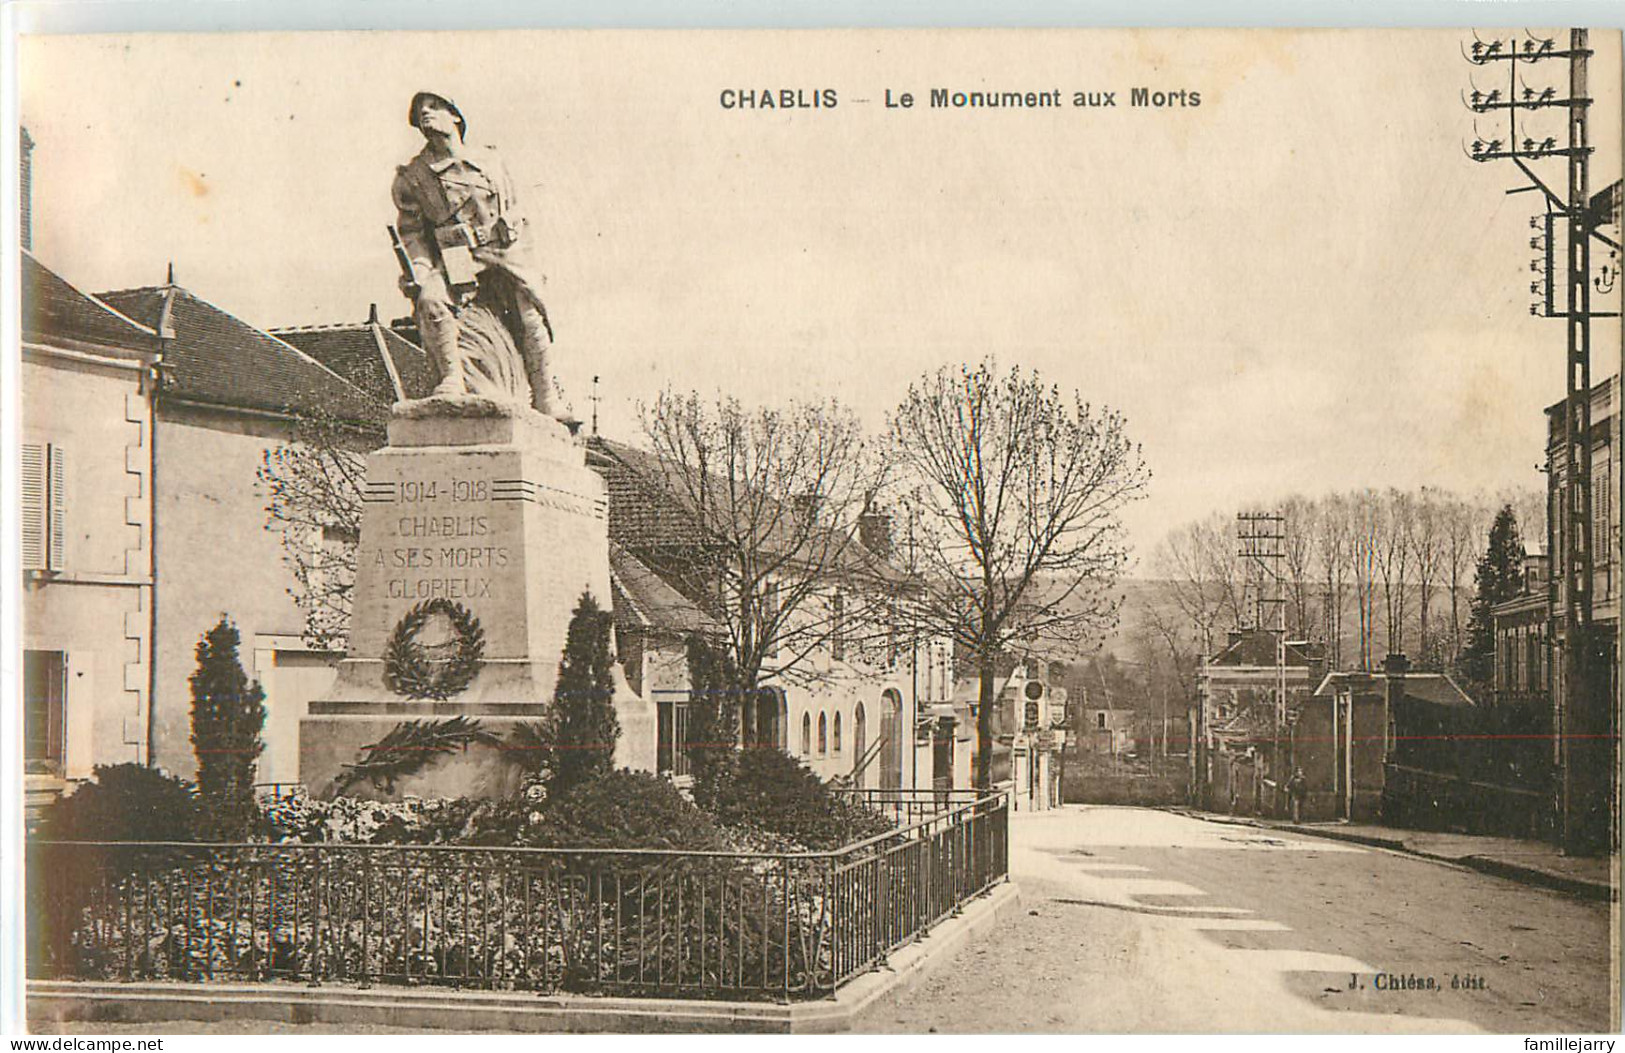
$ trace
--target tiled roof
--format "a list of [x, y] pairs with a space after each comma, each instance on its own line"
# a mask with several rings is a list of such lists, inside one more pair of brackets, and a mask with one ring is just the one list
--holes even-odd
[[[706, 534], [669, 488], [664, 470], [655, 454], [595, 436], [589, 447], [589, 462], [605, 479], [610, 508], [609, 527], [611, 538], [636, 551], [666, 548], [697, 548], [706, 544]], [[864, 546], [855, 536], [844, 541], [832, 535], [829, 558], [825, 562], [832, 580], [860, 580], [868, 583], [883, 582], [899, 589], [913, 583], [907, 574]], [[795, 529], [784, 518], [777, 521], [779, 540], [785, 545]], [[763, 546], [771, 548], [771, 538]]]
[[438, 381], [438, 377], [426, 351], [420, 346], [390, 327], [380, 327], [380, 338], [393, 364], [406, 398], [411, 399], [423, 398], [431, 394]]
[[1437, 705], [1451, 707], [1470, 707], [1475, 705], [1473, 699], [1447, 674], [1413, 674], [1408, 674], [1405, 680], [1405, 696], [1409, 699], [1416, 699]]
[[392, 402], [399, 397], [389, 369], [385, 364], [376, 334], [366, 324], [292, 329], [272, 329], [267, 331], [294, 346], [378, 400]]
[[[1263, 630], [1242, 631], [1239, 639], [1231, 642], [1208, 662], [1208, 666], [1275, 666], [1277, 658], [1275, 633]], [[1308, 666], [1324, 660], [1324, 649], [1322, 645], [1288, 640], [1286, 647], [1286, 665], [1299, 667]]]
[[[1473, 707], [1477, 703], [1447, 673], [1406, 673], [1404, 684], [1405, 699], [1447, 707]], [[1351, 676], [1368, 677], [1377, 692], [1387, 692], [1387, 675], [1383, 673], [1357, 674], [1334, 672], [1327, 676], [1315, 693], [1318, 698], [1332, 695], [1335, 683]]]
[[646, 565], [613, 541], [609, 545], [611, 583], [616, 592], [615, 611], [617, 624], [627, 627], [655, 629], [678, 634], [721, 632], [723, 627], [698, 606], [686, 598]]
[[392, 404], [402, 398], [413, 399], [425, 397], [432, 391], [435, 381], [433, 370], [424, 351], [385, 326], [370, 321], [365, 323], [276, 329], [268, 330], [271, 334], [294, 346], [379, 400]]
[[165, 386], [160, 393], [229, 408], [243, 408], [376, 424], [388, 419], [388, 403], [365, 392], [293, 346], [238, 319], [179, 286], [169, 285], [108, 292], [99, 297], [135, 320], [172, 337], [166, 346], [164, 360]]
[[20, 289], [23, 333], [29, 336], [48, 339], [54, 337], [123, 349], [157, 350], [156, 331], [133, 320], [106, 303], [77, 289], [41, 263], [26, 249], [21, 254]]
[[653, 455], [622, 444], [594, 437], [590, 448], [589, 463], [604, 478], [609, 499], [609, 528], [611, 539], [631, 549], [702, 546], [706, 537], [694, 520], [664, 488], [661, 468]]

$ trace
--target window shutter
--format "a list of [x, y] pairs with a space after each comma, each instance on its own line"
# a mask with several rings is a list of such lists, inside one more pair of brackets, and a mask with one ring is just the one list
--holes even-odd
[[65, 551], [66, 531], [65, 527], [66, 453], [61, 445], [49, 444], [49, 457], [47, 521], [49, 529], [48, 552], [48, 570], [60, 571], [65, 568]]
[[24, 569], [46, 569], [46, 446], [39, 444], [23, 444], [21, 472], [21, 529], [22, 561]]
[[53, 702], [50, 718], [49, 747], [51, 759], [60, 765], [66, 758], [65, 728], [66, 722], [69, 652], [59, 652], [57, 661], [54, 665], [50, 696]]

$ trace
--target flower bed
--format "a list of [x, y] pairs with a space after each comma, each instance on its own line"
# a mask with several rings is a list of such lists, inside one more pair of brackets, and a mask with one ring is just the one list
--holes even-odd
[[[479, 847], [466, 845], [248, 844], [37, 842], [29, 846], [30, 974], [39, 977], [442, 984], [500, 989], [740, 998], [818, 996], [829, 992], [1005, 875], [1005, 802], [991, 796], [836, 851], [804, 852]], [[408, 804], [376, 808], [328, 807], [305, 831], [375, 837], [435, 829], [440, 805]]]

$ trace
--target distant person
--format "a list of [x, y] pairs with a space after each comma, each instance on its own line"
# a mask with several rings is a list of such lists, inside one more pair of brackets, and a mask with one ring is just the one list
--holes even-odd
[[1301, 767], [1296, 767], [1286, 785], [1292, 821], [1296, 823], [1302, 822], [1302, 805], [1307, 792], [1307, 780]]

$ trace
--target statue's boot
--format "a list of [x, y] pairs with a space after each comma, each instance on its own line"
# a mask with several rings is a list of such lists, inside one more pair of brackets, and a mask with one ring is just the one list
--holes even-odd
[[460, 396], [467, 393], [465, 359], [458, 345], [458, 321], [448, 304], [440, 300], [426, 297], [419, 300], [417, 315], [419, 331], [424, 347], [440, 378], [431, 396]]
[[531, 391], [531, 405], [539, 413], [552, 416], [551, 403], [552, 390], [548, 362], [551, 340], [546, 317], [537, 307], [521, 298], [516, 310], [519, 348], [523, 359]]

